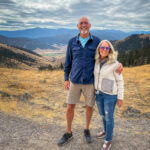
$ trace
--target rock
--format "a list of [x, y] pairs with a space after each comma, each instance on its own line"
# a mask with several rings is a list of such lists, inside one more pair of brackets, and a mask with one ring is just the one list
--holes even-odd
[[142, 117], [150, 119], [150, 112], [146, 112], [148, 113], [145, 113], [141, 115]]
[[64, 102], [63, 107], [67, 107], [67, 103], [65, 103]]
[[44, 97], [41, 97], [40, 99], [45, 101], [49, 101], [49, 99]]
[[26, 103], [27, 101], [28, 103], [29, 98], [33, 98], [32, 97], [30, 94], [26, 93], [22, 94], [24, 95], [19, 95], [18, 98], [18, 100]]
[[46, 83], [46, 82], [45, 78], [44, 80], [40, 80], [40, 83]]
[[10, 95], [8, 93], [0, 91], [0, 93], [2, 96], [3, 97], [10, 97]]
[[18, 87], [18, 83], [14, 83], [8, 86], [10, 88], [17, 88]]
[[83, 105], [82, 108], [86, 108], [86, 105]]
[[122, 112], [121, 116], [124, 117], [128, 117], [139, 118], [141, 114], [142, 113], [138, 110], [130, 106], [128, 106], [126, 110]]
[[138, 113], [139, 115], [140, 111], [130, 106], [128, 106], [127, 110], [130, 112], [134, 113]]
[[46, 106], [41, 107], [44, 109], [49, 110], [54, 110], [48, 106], [44, 105]]
[[80, 110], [80, 113], [83, 113], [84, 111], [85, 110]]

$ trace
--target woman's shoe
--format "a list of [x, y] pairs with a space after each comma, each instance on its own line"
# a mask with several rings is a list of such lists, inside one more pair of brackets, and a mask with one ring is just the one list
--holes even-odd
[[109, 141], [105, 141], [103, 145], [101, 150], [110, 150], [111, 146], [111, 142]]
[[105, 131], [103, 131], [96, 134], [97, 139], [98, 138], [104, 138], [106, 135]]

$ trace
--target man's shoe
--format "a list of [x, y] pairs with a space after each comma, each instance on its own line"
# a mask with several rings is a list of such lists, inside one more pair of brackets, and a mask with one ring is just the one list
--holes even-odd
[[86, 130], [85, 128], [84, 133], [86, 140], [87, 143], [91, 143], [92, 141], [91, 137], [90, 132], [87, 128]]
[[106, 141], [105, 141], [103, 145], [101, 150], [110, 150], [111, 146], [111, 142], [109, 141], [110, 142]]
[[97, 139], [98, 138], [102, 138], [106, 137], [106, 135], [105, 131], [103, 131], [96, 134]]
[[69, 141], [73, 138], [72, 131], [69, 135], [69, 133], [65, 133], [58, 142], [58, 146], [62, 146], [63, 145]]

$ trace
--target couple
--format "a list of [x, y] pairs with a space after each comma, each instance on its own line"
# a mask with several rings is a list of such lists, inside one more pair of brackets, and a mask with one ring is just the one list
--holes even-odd
[[96, 99], [97, 105], [99, 112], [102, 117], [104, 127], [104, 131], [97, 134], [97, 138], [101, 138], [105, 137], [104, 143], [101, 150], [106, 150], [110, 149], [112, 140], [113, 132], [114, 121], [113, 116], [116, 103], [117, 103], [118, 107], [121, 107], [123, 98], [123, 79], [121, 74], [120, 74], [123, 69], [122, 65], [117, 62], [117, 53], [110, 42], [106, 40], [101, 41], [96, 37], [90, 34], [89, 30], [91, 26], [89, 19], [86, 17], [81, 17], [78, 22], [77, 26], [80, 32], [80, 34], [69, 41], [67, 50], [66, 54], [66, 58], [64, 67], [65, 77], [65, 81], [64, 83], [65, 89], [69, 90], [67, 100], [68, 105], [67, 106], [66, 118], [67, 120], [67, 132], [62, 136], [58, 142], [58, 145], [61, 146], [70, 140], [73, 136], [71, 128], [72, 123], [74, 115], [74, 111], [76, 103], [79, 102], [80, 97], [82, 92], [85, 98], [86, 108], [86, 125], [84, 129], [84, 135], [88, 144], [92, 142], [89, 126], [90, 122], [93, 112], [93, 108], [95, 101], [95, 93], [96, 95]]

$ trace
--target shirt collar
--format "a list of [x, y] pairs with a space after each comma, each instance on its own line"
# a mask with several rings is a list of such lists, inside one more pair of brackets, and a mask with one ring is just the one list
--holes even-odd
[[[80, 34], [78, 34], [76, 38], [76, 42], [79, 42], [79, 38]], [[89, 38], [90, 36], [89, 40], [93, 40], [93, 37], [90, 33]]]

